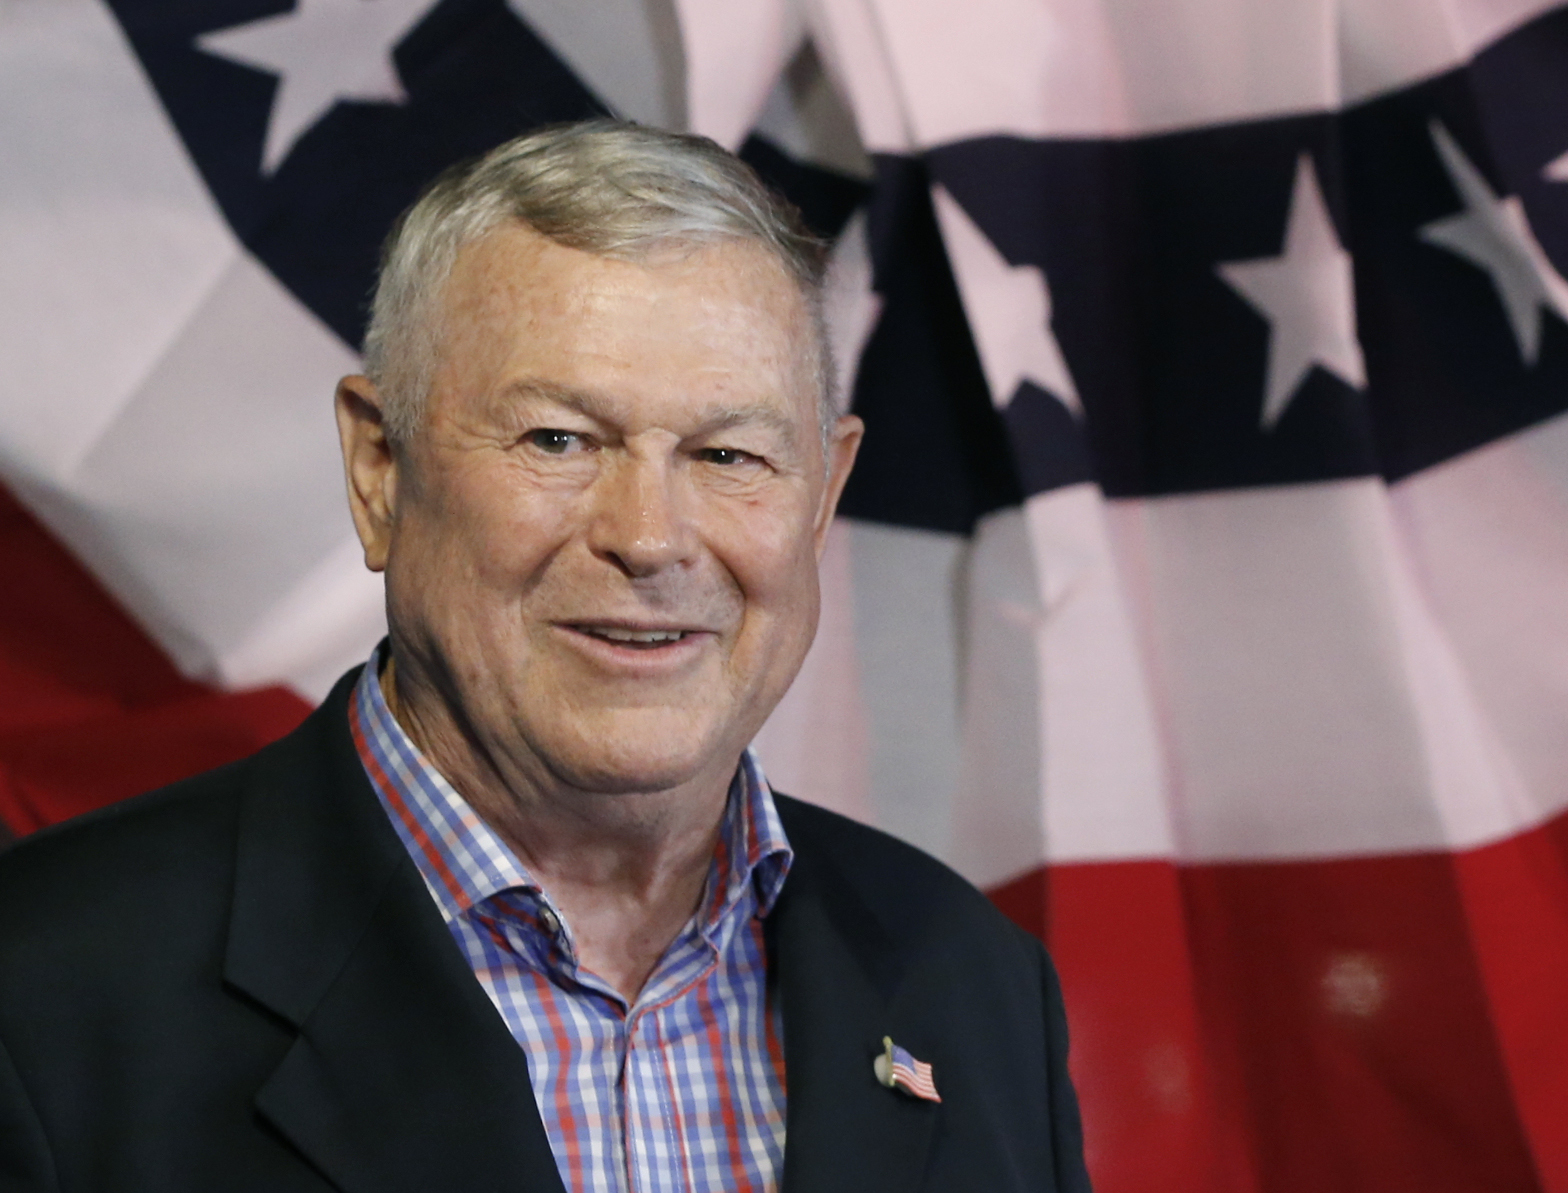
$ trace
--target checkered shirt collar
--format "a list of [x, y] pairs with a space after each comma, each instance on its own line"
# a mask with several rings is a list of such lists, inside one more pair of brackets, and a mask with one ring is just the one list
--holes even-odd
[[[540, 886], [510, 848], [421, 753], [391, 713], [378, 677], [389, 647], [385, 640], [373, 653], [356, 686], [350, 716], [355, 744], [378, 796], [448, 923], [502, 892], [520, 891], [543, 895]], [[715, 927], [750, 888], [755, 891], [757, 915], [767, 915], [776, 901], [791, 865], [792, 853], [765, 776], [752, 750], [744, 751], [729, 791], [727, 806], [697, 922], [705, 932]]]

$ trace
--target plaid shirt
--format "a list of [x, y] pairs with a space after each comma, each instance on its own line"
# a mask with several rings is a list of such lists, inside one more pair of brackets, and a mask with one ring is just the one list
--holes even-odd
[[526, 1055], [539, 1109], [565, 1186], [572, 1193], [699, 1193], [722, 1190], [777, 1190], [785, 1136], [785, 1094], [780, 1013], [769, 995], [762, 924], [785, 879], [792, 856], [769, 790], [749, 750], [737, 771], [703, 897], [694, 917], [662, 957], [633, 1005], [576, 961], [571, 928], [514, 854], [420, 753], [391, 715], [378, 680], [379, 649], [363, 672], [350, 708], [351, 730], [367, 775], [474, 971]]

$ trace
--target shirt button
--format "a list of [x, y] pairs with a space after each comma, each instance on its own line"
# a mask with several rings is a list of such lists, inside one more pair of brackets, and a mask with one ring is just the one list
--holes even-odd
[[540, 914], [540, 921], [545, 930], [552, 935], [558, 934], [560, 930], [560, 921], [554, 912], [545, 907]]

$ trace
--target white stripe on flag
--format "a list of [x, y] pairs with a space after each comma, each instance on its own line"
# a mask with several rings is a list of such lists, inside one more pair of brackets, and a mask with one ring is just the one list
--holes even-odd
[[1000, 133], [1033, 137], [1121, 136], [1331, 108], [1438, 73], [1552, 6], [1556, 0], [1462, 0], [1437, 5], [1410, 0], [1311, 0], [1266, 4], [1248, 0], [1208, 0], [1174, 5], [1167, 0], [1100, 0], [1046, 5], [1034, 0], [971, 0], [958, 21], [946, 0], [816, 0], [826, 14], [820, 25], [841, 42], [830, 49], [852, 81], [860, 70], [885, 77], [888, 57], [908, 123], [873, 92], [865, 141], [875, 151], [908, 151], [908, 128], [920, 147]]

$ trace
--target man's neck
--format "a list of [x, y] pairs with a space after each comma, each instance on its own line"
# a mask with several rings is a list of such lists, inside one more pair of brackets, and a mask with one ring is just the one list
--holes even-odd
[[449, 717], [419, 715], [399, 693], [395, 661], [389, 659], [380, 677], [383, 696], [395, 719], [422, 753], [517, 856], [569, 923], [580, 963], [633, 1003], [664, 953], [699, 907], [724, 815], [730, 780], [702, 784], [706, 789], [604, 794], [536, 783], [505, 782], [496, 766], [481, 757]]

